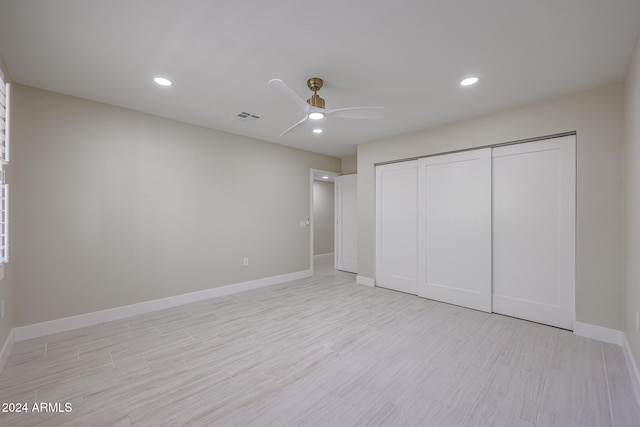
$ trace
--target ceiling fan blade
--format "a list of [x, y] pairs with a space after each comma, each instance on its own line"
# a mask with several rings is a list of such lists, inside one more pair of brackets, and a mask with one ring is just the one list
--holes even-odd
[[282, 136], [293, 130], [305, 122], [308, 118], [306, 115], [305, 117], [295, 124], [280, 134], [280, 136]]
[[310, 109], [310, 105], [280, 79], [274, 78], [269, 81], [270, 86], [271, 85], [282, 94], [301, 108], [306, 112]]
[[382, 119], [384, 114], [384, 107], [352, 107], [350, 108], [343, 108], [330, 110], [326, 110], [325, 113], [331, 117], [353, 119]]

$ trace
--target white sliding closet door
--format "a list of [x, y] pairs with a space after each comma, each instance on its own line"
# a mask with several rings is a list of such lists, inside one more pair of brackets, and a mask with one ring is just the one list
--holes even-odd
[[419, 296], [489, 312], [491, 311], [491, 148], [470, 151], [424, 158], [419, 160], [418, 209], [419, 215], [418, 224], [418, 252]]
[[357, 174], [350, 175], [338, 176], [334, 178], [335, 210], [335, 233], [334, 246], [335, 268], [339, 270], [357, 273], [358, 269], [357, 264], [357, 236], [358, 232], [357, 219]]
[[499, 313], [572, 330], [575, 312], [575, 135], [546, 140], [500, 147], [493, 150], [493, 311]]
[[417, 240], [417, 161], [408, 161], [378, 166], [376, 168], [376, 273], [375, 282], [379, 286], [417, 295]]

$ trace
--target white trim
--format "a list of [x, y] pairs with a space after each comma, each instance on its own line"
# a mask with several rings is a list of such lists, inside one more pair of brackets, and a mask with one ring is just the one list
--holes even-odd
[[2, 372], [12, 350], [14, 345], [15, 341], [14, 329], [12, 329], [9, 334], [0, 352], [0, 372]]
[[[310, 168], [310, 182], [309, 186], [310, 190], [310, 201], [309, 216], [307, 219], [309, 223], [308, 225], [310, 236], [310, 249], [310, 269], [313, 275], [314, 269], [314, 231], [315, 227], [314, 210], [314, 183], [316, 175], [324, 175], [328, 176], [332, 179], [339, 175], [341, 173], [317, 169]], [[323, 182], [328, 182], [330, 181], [317, 180]]]
[[626, 335], [623, 335], [623, 340], [622, 347], [630, 377], [635, 394], [636, 400], [640, 407], [640, 371], [636, 363], [633, 355], [630, 348]]
[[624, 354], [627, 367], [634, 391], [635, 397], [638, 404], [640, 407], [640, 371], [636, 363], [625, 334], [623, 331], [603, 327], [576, 321], [574, 323], [574, 334], [577, 335], [613, 344], [620, 345]]
[[613, 344], [623, 345], [624, 335], [622, 331], [576, 321], [574, 321], [574, 327], [573, 331], [575, 335], [593, 339]]
[[374, 278], [364, 277], [366, 276], [357, 275], [356, 278], [356, 283], [362, 285], [373, 287], [375, 287], [375, 282]]
[[251, 290], [313, 276], [312, 269], [259, 279], [178, 295], [110, 309], [63, 318], [14, 328], [14, 340], [17, 342], [58, 333], [142, 314], [218, 297]]
[[9, 262], [9, 214], [10, 210], [9, 205], [9, 184], [5, 182], [4, 187], [4, 236], [2, 240], [2, 244], [4, 245], [4, 257], [3, 261], [5, 264]]

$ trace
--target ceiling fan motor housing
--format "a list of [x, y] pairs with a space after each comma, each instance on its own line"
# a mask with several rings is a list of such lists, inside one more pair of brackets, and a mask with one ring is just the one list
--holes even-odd
[[325, 108], [325, 103], [324, 99], [319, 96], [318, 94], [313, 94], [307, 101], [310, 105], [319, 108]]
[[314, 95], [311, 96], [307, 101], [310, 105], [319, 108], [325, 108], [325, 103], [324, 99], [320, 97], [316, 92], [321, 89], [323, 85], [323, 79], [315, 77], [308, 79], [307, 84], [310, 90], [314, 91]]

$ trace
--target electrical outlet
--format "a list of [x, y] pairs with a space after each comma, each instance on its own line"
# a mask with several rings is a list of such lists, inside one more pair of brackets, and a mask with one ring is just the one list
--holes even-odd
[[245, 267], [249, 265], [249, 259], [248, 257], [244, 257], [243, 260], [243, 266], [245, 266]]

